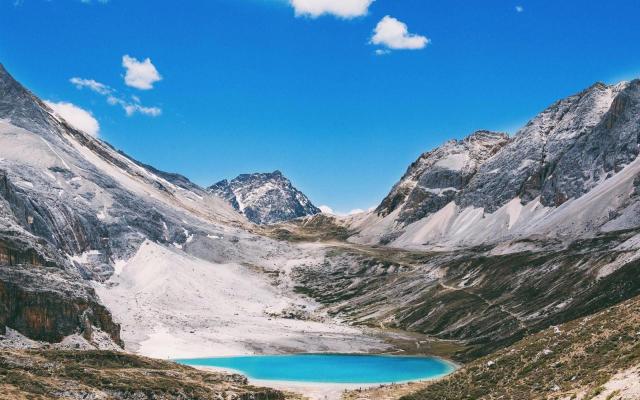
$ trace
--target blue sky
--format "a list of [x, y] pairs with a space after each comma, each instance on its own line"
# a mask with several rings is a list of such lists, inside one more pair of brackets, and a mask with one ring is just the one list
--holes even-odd
[[[182, 173], [203, 186], [240, 173], [280, 169], [318, 205], [326, 204], [342, 212], [376, 205], [418, 155], [451, 138], [462, 138], [476, 129], [514, 130], [555, 100], [578, 91], [597, 81], [610, 82], [640, 76], [640, 1], [516, 0], [447, 0], [235, 0], [151, 1], [133, 0], [0, 0], [0, 60], [15, 77], [43, 98], [55, 103], [65, 101], [90, 112], [99, 124], [99, 136], [138, 159], [165, 170]], [[105, 84], [103, 94], [69, 82], [74, 77]], [[128, 83], [122, 57], [130, 56]]]

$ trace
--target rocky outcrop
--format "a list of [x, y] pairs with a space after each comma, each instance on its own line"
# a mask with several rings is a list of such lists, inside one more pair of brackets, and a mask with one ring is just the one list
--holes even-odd
[[486, 212], [493, 212], [517, 196], [524, 205], [538, 197], [544, 206], [558, 206], [570, 199], [579, 197], [635, 159], [638, 153], [638, 130], [640, 115], [637, 111], [640, 98], [640, 80], [611, 86], [598, 83], [580, 93], [557, 102], [538, 115], [516, 134], [511, 142], [490, 160], [484, 164], [457, 200], [461, 206], [483, 207]]
[[464, 190], [481, 165], [508, 143], [509, 138], [506, 134], [486, 131], [478, 131], [462, 140], [451, 140], [435, 150], [423, 154], [410, 166], [405, 174], [378, 207], [375, 211], [380, 215], [385, 216], [401, 207], [397, 220], [406, 225], [440, 209], [454, 199], [460, 191]]
[[272, 224], [306, 216], [318, 214], [321, 212], [304, 194], [294, 187], [288, 179], [279, 171], [268, 173], [243, 174], [230, 181], [224, 179], [208, 188], [209, 192], [229, 202], [234, 208], [242, 213], [251, 221], [257, 224]]
[[116, 344], [123, 346], [120, 336], [120, 326], [112, 321], [111, 315], [105, 307], [98, 303], [95, 292], [87, 285], [59, 269], [34, 265], [23, 264], [10, 266], [0, 266], [0, 332], [4, 334], [7, 326], [32, 339], [54, 343], [59, 342], [66, 336], [78, 333], [82, 334], [90, 342], [94, 327], [108, 334]]
[[0, 334], [5, 334], [7, 326], [32, 339], [54, 343], [61, 341], [66, 335], [81, 334], [91, 343], [94, 328], [99, 329], [106, 333], [114, 343], [123, 346], [120, 336], [120, 326], [113, 322], [110, 312], [100, 304], [94, 291], [73, 267], [54, 255], [46, 254], [47, 249], [38, 244], [5, 237], [0, 243]]

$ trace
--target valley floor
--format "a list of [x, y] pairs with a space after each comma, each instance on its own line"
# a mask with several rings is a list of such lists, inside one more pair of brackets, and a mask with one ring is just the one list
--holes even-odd
[[[112, 312], [116, 321], [122, 324], [122, 336], [128, 350], [147, 356], [167, 359], [230, 355], [287, 353], [296, 352], [334, 352], [341, 353], [384, 352], [393, 349], [379, 335], [368, 333], [363, 329], [343, 324], [316, 312], [319, 305], [307, 298], [293, 293], [287, 282], [287, 271], [283, 269], [268, 271], [258, 266], [231, 262], [212, 262], [192, 256], [180, 250], [172, 249], [147, 241], [141, 248], [107, 283], [94, 285], [99, 297]], [[318, 251], [313, 250], [305, 255], [313, 263]], [[293, 260], [276, 260], [278, 265], [286, 265]], [[296, 258], [295, 263], [306, 262]]]
[[[226, 260], [217, 247], [221, 238], [196, 238], [183, 248], [173, 248], [146, 241], [132, 258], [121, 263], [112, 277], [105, 282], [93, 284], [101, 300], [110, 309], [116, 322], [122, 325], [122, 337], [128, 350], [144, 356], [167, 359], [257, 354], [302, 353], [371, 353], [432, 354], [448, 357], [460, 347], [456, 343], [432, 341], [425, 335], [380, 327], [348, 324], [325, 313], [322, 305], [295, 290], [296, 284], [291, 276], [292, 269], [303, 266], [314, 269], [325, 260], [326, 252], [335, 246], [319, 243], [275, 244], [269, 240], [259, 239], [257, 248], [250, 250], [243, 248], [243, 254], [249, 254], [241, 263], [231, 256]], [[250, 381], [254, 385], [299, 393], [313, 399], [339, 399], [345, 391], [375, 386], [367, 385], [304, 384], [285, 382]], [[247, 246], [246, 241], [237, 246]], [[224, 244], [228, 250], [229, 241]]]

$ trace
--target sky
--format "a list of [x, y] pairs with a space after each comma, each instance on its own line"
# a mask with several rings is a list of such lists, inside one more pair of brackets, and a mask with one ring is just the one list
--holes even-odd
[[640, 76], [640, 2], [633, 0], [444, 0], [170, 0], [0, 0], [0, 62], [23, 84], [81, 127], [139, 160], [166, 171], [179, 172], [204, 187], [242, 173], [280, 170], [315, 203], [343, 213], [375, 206], [420, 154], [454, 138], [460, 139], [481, 128], [512, 133], [547, 106], [598, 81], [611, 83]]

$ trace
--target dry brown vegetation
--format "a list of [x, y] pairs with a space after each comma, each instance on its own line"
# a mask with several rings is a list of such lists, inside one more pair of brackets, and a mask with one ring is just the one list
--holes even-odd
[[615, 373], [640, 365], [640, 296], [632, 299], [591, 316], [585, 317], [548, 329], [527, 337], [511, 346], [471, 362], [450, 376], [438, 381], [411, 386], [403, 385], [347, 394], [346, 399], [397, 399], [408, 400], [515, 399], [519, 400], [550, 399], [590, 399], [603, 392], [603, 386]]
[[205, 372], [170, 362], [151, 359], [124, 353], [100, 351], [22, 350], [1, 350], [0, 355], [0, 399], [39, 400], [56, 398], [73, 399], [129, 399], [142, 400], [147, 399], [170, 400], [186, 399], [245, 400], [275, 400], [294, 399], [298, 397], [271, 389], [254, 387], [247, 384], [246, 378], [240, 375]]

